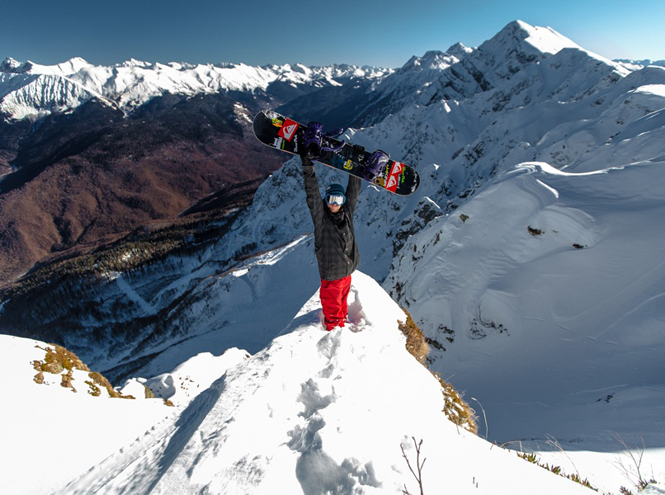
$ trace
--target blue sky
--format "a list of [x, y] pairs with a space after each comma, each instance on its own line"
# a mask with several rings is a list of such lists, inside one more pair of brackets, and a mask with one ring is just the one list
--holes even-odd
[[2, 8], [3, 19], [0, 31], [0, 60], [6, 57], [53, 65], [78, 55], [98, 65], [109, 65], [133, 58], [151, 62], [184, 61], [194, 63], [234, 62], [254, 65], [294, 63], [325, 65], [336, 63], [399, 67], [413, 55], [422, 55], [429, 50], [445, 50], [456, 42], [475, 47], [493, 36], [511, 21], [519, 19], [536, 26], [549, 26], [587, 49], [609, 58], [665, 60], [665, 0], [574, 0], [553, 0], [546, 3], [535, 0], [339, 0], [335, 1], [297, 0], [236, 0], [232, 2], [209, 0], [117, 0], [113, 3], [94, 0], [11, 0]]

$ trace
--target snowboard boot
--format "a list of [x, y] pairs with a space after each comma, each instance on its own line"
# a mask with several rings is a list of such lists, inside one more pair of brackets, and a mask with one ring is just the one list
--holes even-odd
[[388, 154], [380, 150], [378, 150], [371, 154], [363, 171], [362, 170], [362, 175], [365, 180], [372, 182], [381, 171], [388, 163], [390, 159]]
[[339, 151], [344, 145], [346, 141], [343, 141], [335, 147], [331, 147], [326, 145], [323, 138], [341, 135], [343, 129], [339, 128], [324, 134], [322, 133], [323, 125], [317, 122], [310, 122], [305, 132], [304, 143], [304, 155], [310, 159], [316, 159], [320, 157], [322, 151], [333, 152]]

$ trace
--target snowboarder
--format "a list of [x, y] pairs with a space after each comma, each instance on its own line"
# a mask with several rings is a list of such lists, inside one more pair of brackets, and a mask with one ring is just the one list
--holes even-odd
[[328, 186], [324, 198], [320, 197], [319, 186], [312, 160], [317, 158], [321, 148], [321, 125], [317, 123], [310, 123], [306, 132], [304, 145], [301, 151], [302, 167], [308, 206], [314, 223], [315, 243], [315, 251], [321, 280], [320, 297], [323, 310], [325, 329], [330, 331], [337, 327], [344, 327], [348, 314], [347, 301], [351, 283], [351, 275], [359, 265], [359, 254], [354, 231], [353, 216], [361, 188], [361, 179], [350, 175], [346, 189], [341, 184], [333, 183]]

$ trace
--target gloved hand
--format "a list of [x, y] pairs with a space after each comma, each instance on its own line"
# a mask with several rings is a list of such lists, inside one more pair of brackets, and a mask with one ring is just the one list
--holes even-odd
[[315, 159], [320, 156], [322, 141], [322, 134], [323, 124], [316, 122], [310, 122], [305, 133], [303, 148], [301, 151], [301, 155], [306, 156], [311, 159]]

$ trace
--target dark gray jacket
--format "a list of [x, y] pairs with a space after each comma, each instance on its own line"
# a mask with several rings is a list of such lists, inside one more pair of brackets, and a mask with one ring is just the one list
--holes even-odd
[[361, 180], [353, 176], [349, 177], [346, 193], [346, 201], [338, 213], [334, 214], [329, 210], [319, 191], [319, 186], [312, 161], [303, 157], [303, 173], [308, 206], [310, 210], [314, 225], [315, 241], [315, 252], [318, 263], [321, 280], [337, 280], [352, 274], [359, 265], [359, 253], [355, 238], [353, 215], [361, 189]]

